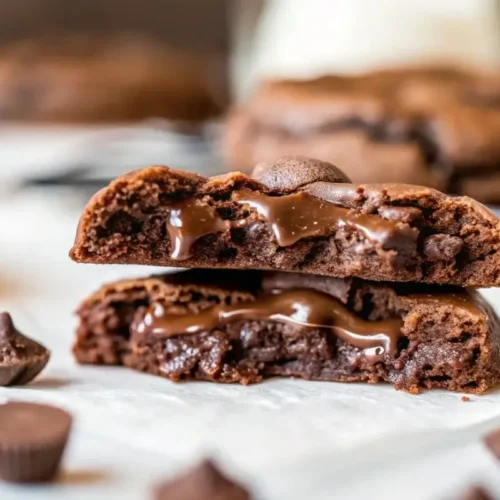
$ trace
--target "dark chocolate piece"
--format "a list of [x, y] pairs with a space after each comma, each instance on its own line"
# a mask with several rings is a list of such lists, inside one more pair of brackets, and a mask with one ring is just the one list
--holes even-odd
[[258, 180], [236, 173], [208, 179], [194, 174], [165, 167], [152, 167], [120, 177], [91, 199], [82, 216], [71, 256], [76, 262], [141, 264], [163, 266], [267, 269], [385, 281], [409, 281], [486, 287], [500, 285], [500, 220], [482, 205], [468, 198], [453, 198], [428, 188], [397, 184], [354, 185], [345, 182], [333, 183], [323, 179], [339, 179], [338, 169], [326, 163], [306, 159], [288, 158], [262, 169]]
[[0, 386], [4, 386], [25, 385], [34, 379], [45, 367], [50, 357], [50, 351], [46, 349], [43, 345], [21, 334], [14, 326], [11, 316], [5, 311], [0, 314]]
[[220, 471], [213, 461], [209, 460], [204, 460], [201, 464], [186, 473], [159, 486], [155, 492], [154, 500], [251, 500], [251, 495], [244, 487], [230, 479]]
[[463, 248], [463, 242], [459, 237], [442, 234], [438, 234], [436, 235], [432, 235], [426, 238], [424, 242], [424, 252], [427, 258], [431, 261], [437, 261], [441, 260], [448, 261], [453, 259]]
[[81, 304], [78, 313], [80, 320], [73, 352], [80, 363], [121, 364], [173, 380], [195, 379], [223, 382], [255, 383], [272, 376], [293, 376], [307, 379], [348, 382], [389, 382], [397, 388], [415, 393], [421, 388], [438, 388], [479, 394], [500, 381], [500, 327], [496, 314], [474, 290], [418, 284], [389, 284], [288, 273], [197, 269], [178, 274], [117, 282], [103, 287]]
[[399, 182], [423, 185], [456, 194], [468, 195], [486, 203], [500, 203], [500, 143], [500, 72], [486, 72], [453, 68], [414, 68], [408, 69], [379, 71], [357, 76], [328, 76], [310, 80], [279, 80], [264, 82], [245, 104], [239, 104], [230, 112], [222, 133], [222, 150], [227, 169], [250, 172], [256, 163], [271, 163], [284, 154], [312, 156], [340, 165], [354, 183]]
[[297, 190], [301, 187], [308, 184], [321, 181], [333, 183], [351, 183], [351, 181], [343, 171], [328, 163], [317, 160], [300, 157], [285, 157], [268, 164], [261, 164], [256, 166], [253, 173], [254, 177], [259, 178], [262, 183], [270, 189], [288, 192], [292, 192]]
[[6, 481], [20, 483], [49, 481], [54, 478], [57, 473], [70, 431], [72, 419], [67, 412], [59, 408], [48, 405], [23, 402], [10, 402], [0, 405], [0, 478]]

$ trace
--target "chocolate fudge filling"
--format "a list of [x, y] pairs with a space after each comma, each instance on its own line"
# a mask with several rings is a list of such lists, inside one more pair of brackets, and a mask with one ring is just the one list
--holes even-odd
[[[498, 319], [491, 307], [473, 290], [425, 285], [416, 283], [402, 284], [377, 283], [354, 279], [345, 280], [304, 274], [225, 270], [197, 269], [177, 274], [122, 281], [105, 286], [83, 302], [78, 311], [80, 319], [74, 350], [78, 362], [97, 364], [121, 364], [175, 381], [196, 379], [218, 382], [257, 383], [268, 377], [289, 376], [315, 380], [350, 382], [389, 382], [399, 389], [416, 392], [422, 387], [481, 393], [500, 381], [500, 327]], [[398, 325], [393, 342], [377, 361], [375, 349], [382, 351], [384, 347], [381, 341], [367, 354], [367, 344], [357, 347], [348, 338], [342, 339], [338, 333], [364, 333], [352, 326], [361, 325], [371, 329], [380, 324]], [[306, 289], [314, 298], [309, 310], [295, 309], [297, 292]], [[337, 303], [349, 313], [339, 318], [330, 303]], [[156, 334], [144, 321], [147, 314], [160, 330]], [[325, 306], [319, 304], [314, 291], [324, 294]], [[287, 292], [293, 299], [288, 303], [280, 304]], [[280, 314], [292, 316], [295, 322], [284, 319]], [[276, 309], [270, 300], [276, 301], [280, 307]], [[220, 322], [221, 311], [226, 314]], [[379, 328], [379, 333], [389, 333]]]
[[223, 231], [229, 228], [229, 222], [222, 219], [218, 216], [214, 208], [194, 199], [189, 199], [179, 204], [170, 211], [169, 218], [167, 224], [167, 230], [172, 243], [171, 258], [175, 260], [184, 260], [191, 257], [191, 247], [198, 239], [206, 235]]
[[[289, 247], [301, 239], [327, 235], [337, 228], [348, 225], [361, 232], [368, 241], [381, 244], [384, 249], [400, 247], [410, 253], [416, 249], [418, 230], [394, 220], [386, 220], [379, 217], [354, 213], [346, 208], [339, 207], [303, 192], [282, 196], [271, 196], [251, 191], [235, 191], [232, 200], [252, 207], [269, 223], [280, 247]], [[198, 200], [188, 199], [171, 210], [167, 225], [167, 229], [172, 243], [171, 258], [177, 260], [185, 260], [191, 256], [191, 247], [200, 238], [209, 234], [224, 231], [232, 227], [245, 227], [246, 221], [226, 221], [219, 217], [214, 208]], [[402, 207], [395, 207], [395, 211], [389, 216], [395, 219], [401, 214]]]
[[274, 293], [266, 294], [249, 303], [215, 306], [197, 313], [189, 313], [181, 315], [167, 314], [161, 304], [154, 304], [148, 311], [143, 320], [137, 327], [137, 333], [145, 335], [153, 335], [165, 338], [177, 335], [195, 334], [220, 327], [231, 322], [246, 320], [260, 320], [279, 321], [312, 328], [323, 328], [333, 332], [341, 340], [362, 350], [367, 359], [374, 361], [380, 360], [383, 354], [388, 353], [393, 355], [397, 353], [397, 346], [403, 324], [401, 319], [390, 319], [379, 321], [366, 321], [356, 316], [332, 296], [315, 290], [303, 289], [292, 289], [288, 290], [278, 290]]
[[351, 225], [363, 233], [368, 240], [382, 244], [383, 248], [391, 248], [391, 242], [400, 235], [415, 248], [418, 230], [378, 217], [354, 213], [345, 208], [339, 207], [303, 192], [279, 197], [274, 197], [254, 192], [244, 192], [238, 191], [234, 193], [234, 197], [239, 203], [248, 204], [269, 222], [280, 246], [289, 246], [304, 238], [323, 236], [333, 231], [335, 226]]

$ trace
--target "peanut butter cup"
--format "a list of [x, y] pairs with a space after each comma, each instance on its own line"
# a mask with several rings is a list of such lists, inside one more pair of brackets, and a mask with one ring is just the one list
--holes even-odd
[[50, 351], [46, 349], [43, 345], [21, 334], [15, 327], [11, 317], [7, 312], [0, 312], [0, 386], [24, 385], [33, 380], [45, 367], [50, 357]]
[[305, 158], [282, 158], [274, 164], [259, 165], [254, 178], [238, 173], [209, 178], [161, 166], [150, 167], [121, 176], [92, 198], [82, 215], [71, 256], [76, 262], [138, 264], [162, 266], [277, 270], [341, 277], [356, 277], [380, 281], [422, 282], [468, 286], [500, 286], [500, 220], [482, 204], [466, 197], [451, 197], [430, 188], [401, 184], [352, 184], [334, 165]]
[[82, 303], [78, 310], [79, 324], [73, 352], [80, 363], [121, 364], [175, 381], [192, 379], [219, 382], [256, 383], [271, 376], [292, 376], [306, 379], [347, 382], [389, 382], [396, 388], [415, 393], [422, 388], [438, 388], [479, 394], [500, 381], [500, 328], [498, 319], [488, 304], [473, 290], [412, 283], [382, 283], [290, 273], [197, 269], [178, 274], [122, 281], [104, 286]]
[[54, 478], [57, 473], [71, 427], [71, 416], [65, 411], [59, 408], [47, 405], [24, 402], [10, 402], [0, 405], [0, 478], [6, 481], [22, 483], [48, 481]]

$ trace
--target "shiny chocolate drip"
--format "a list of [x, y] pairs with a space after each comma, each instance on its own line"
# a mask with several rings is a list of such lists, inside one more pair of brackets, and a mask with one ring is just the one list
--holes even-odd
[[[290, 246], [304, 238], [325, 236], [346, 225], [351, 226], [362, 232], [367, 239], [380, 243], [384, 249], [394, 248], [401, 251], [412, 252], [416, 247], [418, 230], [400, 222], [392, 220], [386, 220], [378, 216], [354, 213], [349, 209], [338, 206], [303, 192], [282, 196], [271, 196], [251, 191], [235, 191], [232, 200], [238, 203], [248, 205], [253, 208], [270, 224], [278, 243], [282, 247]], [[228, 221], [221, 218], [213, 207], [200, 200], [188, 199], [172, 207], [167, 224], [167, 230], [172, 242], [171, 258], [175, 260], [185, 260], [191, 256], [191, 247], [200, 238], [206, 235], [224, 231], [232, 227], [244, 227], [246, 223], [245, 219], [238, 221]]]
[[268, 320], [288, 323], [311, 328], [322, 328], [330, 330], [341, 340], [364, 351], [365, 356], [376, 361], [384, 354], [396, 354], [403, 322], [400, 318], [380, 321], [366, 321], [358, 317], [330, 295], [310, 289], [289, 289], [263, 295], [251, 302], [229, 305], [222, 304], [208, 308], [197, 313], [175, 314], [166, 314], [162, 306], [157, 304], [150, 308], [136, 330], [138, 334], [154, 335], [165, 338], [178, 335], [194, 334], [211, 330], [232, 322], [247, 320]]
[[236, 191], [232, 197], [237, 202], [247, 204], [253, 208], [270, 223], [276, 238], [280, 246], [289, 246], [304, 238], [322, 236], [332, 233], [333, 229], [348, 225], [352, 226], [360, 231], [370, 240], [378, 242], [385, 248], [391, 248], [396, 242], [401, 243], [401, 239], [406, 240], [405, 247], [410, 246], [415, 247], [419, 230], [375, 216], [354, 213], [346, 208], [340, 207], [303, 192], [284, 196], [268, 196], [264, 194], [251, 191]]
[[220, 218], [213, 207], [197, 199], [187, 199], [172, 208], [169, 215], [169, 219], [167, 223], [167, 230], [172, 243], [171, 258], [175, 260], [183, 260], [188, 259], [191, 255], [191, 247], [197, 240], [205, 235], [223, 231], [229, 227], [229, 221], [225, 221]]

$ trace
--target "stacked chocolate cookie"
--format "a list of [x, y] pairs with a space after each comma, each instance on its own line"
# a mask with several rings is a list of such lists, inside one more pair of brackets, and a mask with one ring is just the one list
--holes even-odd
[[328, 76], [312, 80], [278, 80], [263, 83], [250, 98], [231, 112], [223, 136], [223, 150], [228, 169], [250, 171], [257, 162], [274, 161], [284, 154], [312, 156], [341, 166], [355, 183], [400, 182], [424, 185], [455, 194], [467, 195], [486, 203], [500, 204], [500, 74], [446, 67], [433, 67], [379, 71], [357, 76]]
[[451, 197], [430, 188], [399, 184], [352, 184], [344, 174], [329, 163], [296, 157], [257, 167], [252, 178], [239, 172], [211, 178], [162, 166], [151, 167], [121, 176], [92, 198], [82, 215], [71, 257], [78, 262], [110, 264], [136, 264], [193, 268], [186, 272], [107, 284], [81, 304], [74, 353], [80, 363], [121, 364], [174, 380], [193, 379], [250, 384], [271, 376], [292, 376], [315, 380], [385, 382], [414, 393], [423, 387], [482, 393], [500, 380], [500, 325], [493, 310], [472, 287], [500, 286], [500, 220], [481, 204], [467, 197]]

